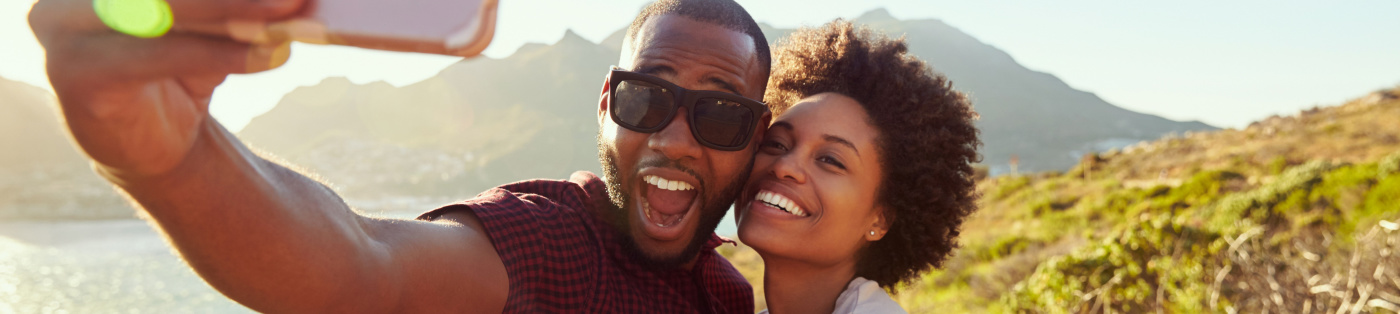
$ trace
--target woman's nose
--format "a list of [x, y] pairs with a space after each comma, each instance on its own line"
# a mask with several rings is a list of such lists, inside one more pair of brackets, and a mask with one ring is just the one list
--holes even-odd
[[805, 170], [802, 166], [801, 159], [794, 153], [790, 152], [779, 156], [774, 162], [771, 169], [774, 176], [780, 179], [787, 180], [791, 180], [795, 183], [801, 184], [805, 184], [806, 178]]

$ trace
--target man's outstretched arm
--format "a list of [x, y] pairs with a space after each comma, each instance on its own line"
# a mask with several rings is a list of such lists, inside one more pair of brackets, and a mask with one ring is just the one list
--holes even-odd
[[306, 176], [251, 153], [229, 133], [211, 121], [192, 147], [190, 155], [167, 175], [117, 182], [145, 209], [196, 272], [218, 290], [248, 307], [265, 312], [416, 312], [436, 310], [499, 312], [506, 296], [507, 280], [503, 266], [477, 219], [460, 213], [432, 222], [365, 217], [352, 212], [333, 191]]
[[303, 0], [169, 0], [176, 21], [175, 30], [159, 38], [143, 39], [116, 33], [105, 27], [93, 13], [91, 0], [40, 0], [30, 12], [30, 23], [46, 52], [49, 78], [59, 99], [65, 122], [77, 143], [92, 160], [99, 173], [132, 195], [197, 273], [222, 293], [252, 309], [268, 312], [386, 312], [442, 310], [500, 312], [508, 288], [503, 266], [477, 220], [468, 214], [449, 215], [435, 223], [363, 217], [350, 210], [340, 198], [322, 184], [254, 154], [207, 114], [212, 90], [230, 73], [251, 73], [277, 67], [286, 57], [275, 49], [249, 46], [216, 34], [181, 32], [185, 29], [210, 29], [198, 25], [223, 25], [229, 19], [281, 20], [299, 10]]

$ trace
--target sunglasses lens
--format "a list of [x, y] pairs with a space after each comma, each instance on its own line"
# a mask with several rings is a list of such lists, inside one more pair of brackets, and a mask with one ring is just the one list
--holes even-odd
[[672, 92], [660, 86], [643, 81], [625, 80], [620, 82], [613, 93], [612, 113], [624, 123], [633, 127], [646, 129], [657, 127], [671, 116], [672, 111], [676, 108], [674, 97]]
[[716, 98], [702, 98], [695, 104], [693, 122], [698, 132], [697, 136], [706, 141], [717, 146], [732, 148], [736, 148], [743, 145], [753, 127], [756, 118], [753, 112], [745, 106], [735, 101]]

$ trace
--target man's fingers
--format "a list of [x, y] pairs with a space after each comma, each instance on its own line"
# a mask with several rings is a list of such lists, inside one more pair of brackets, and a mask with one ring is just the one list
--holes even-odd
[[166, 0], [169, 4], [174, 15], [174, 20], [177, 27], [183, 24], [222, 24], [230, 19], [247, 20], [280, 20], [290, 17], [299, 11], [307, 1], [303, 0]]
[[97, 16], [92, 5], [92, 1], [70, 0], [43, 0], [35, 3], [28, 16], [30, 25], [38, 40], [42, 43], [50, 42], [50, 38], [60, 34], [78, 32], [106, 27]]
[[[227, 33], [225, 28], [229, 20], [242, 20], [269, 21], [286, 19], [294, 16], [308, 0], [166, 0], [172, 9], [175, 31], [188, 30], [208, 35], [222, 35]], [[108, 32], [115, 33], [100, 20], [94, 10], [92, 0], [41, 0], [34, 5], [29, 16], [31, 27], [42, 43], [53, 34], [88, 34]]]
[[207, 110], [215, 88], [227, 79], [227, 75], [204, 75], [202, 76], [183, 77], [178, 80], [180, 84], [188, 93], [191, 99], [195, 101], [200, 114], [207, 114]]
[[[65, 66], [57, 69], [66, 69], [75, 73], [50, 73], [50, 75], [68, 76], [72, 79], [82, 81], [86, 78], [109, 81], [114, 80], [142, 81], [162, 78], [259, 72], [278, 67], [289, 58], [289, 44], [267, 47], [253, 46], [217, 38], [187, 34], [170, 34], [159, 38], [145, 39], [116, 34], [110, 34], [89, 38], [65, 51], [59, 52], [50, 49], [49, 63], [64, 62]], [[53, 72], [56, 68], [51, 66], [49, 71]], [[91, 76], [99, 72], [100, 76]]]
[[141, 65], [124, 69], [134, 77], [159, 77], [240, 74], [259, 72], [279, 67], [290, 58], [290, 43], [284, 43], [273, 46], [256, 46], [197, 35], [172, 34], [149, 45], [132, 45], [131, 50], [136, 55], [131, 63]]

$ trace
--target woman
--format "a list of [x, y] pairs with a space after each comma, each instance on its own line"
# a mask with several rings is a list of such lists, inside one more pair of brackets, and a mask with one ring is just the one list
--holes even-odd
[[976, 208], [972, 164], [977, 161], [978, 132], [972, 123], [976, 116], [964, 95], [951, 89], [949, 82], [921, 61], [907, 54], [906, 44], [838, 20], [817, 29], [801, 29], [774, 51], [775, 66], [765, 97], [776, 117], [761, 143], [749, 181], [737, 202], [740, 239], [758, 252], [765, 262], [764, 287], [768, 309], [773, 313], [900, 313], [904, 312], [881, 288], [893, 291], [896, 284], [917, 278], [923, 272], [940, 265], [955, 247], [960, 223]]

